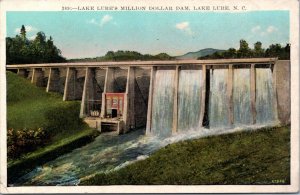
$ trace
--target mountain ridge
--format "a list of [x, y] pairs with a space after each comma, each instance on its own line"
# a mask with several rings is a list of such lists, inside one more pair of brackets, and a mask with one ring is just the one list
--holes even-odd
[[173, 56], [177, 59], [196, 59], [200, 57], [207, 56], [205, 55], [210, 55], [216, 52], [223, 52], [227, 50], [216, 49], [212, 48], [204, 48], [206, 49], [202, 49], [194, 52], [187, 52], [187, 53], [180, 56]]

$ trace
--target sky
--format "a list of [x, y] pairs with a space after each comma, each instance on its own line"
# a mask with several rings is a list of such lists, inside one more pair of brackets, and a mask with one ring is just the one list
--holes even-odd
[[62, 12], [64, 11], [38, 12], [28, 11], [26, 12], [7, 12], [7, 37], [13, 37], [19, 33], [21, 25], [25, 25], [27, 32], [27, 38], [34, 39], [37, 32], [43, 31], [47, 37], [52, 36], [55, 45], [62, 51], [62, 55], [68, 59], [102, 56], [108, 51], [127, 50], [135, 51], [145, 54], [157, 54], [163, 52], [173, 56], [182, 55], [188, 52], [197, 51], [204, 48], [227, 49], [231, 47], [238, 48], [240, 39], [245, 39], [253, 49], [254, 42], [261, 41], [265, 49], [271, 44], [276, 43], [284, 45], [289, 42], [289, 11], [259, 11], [234, 13], [218, 12], [149, 12], [130, 11], [100, 12]]

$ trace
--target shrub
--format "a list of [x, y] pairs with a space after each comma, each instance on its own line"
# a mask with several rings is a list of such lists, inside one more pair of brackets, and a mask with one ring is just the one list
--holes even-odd
[[21, 154], [29, 152], [34, 150], [38, 147], [44, 145], [47, 138], [47, 134], [42, 128], [34, 129], [28, 129], [24, 128], [26, 129], [21, 129], [17, 130], [13, 129], [8, 129], [7, 134], [7, 154], [9, 159], [13, 159], [18, 158], [22, 155]]

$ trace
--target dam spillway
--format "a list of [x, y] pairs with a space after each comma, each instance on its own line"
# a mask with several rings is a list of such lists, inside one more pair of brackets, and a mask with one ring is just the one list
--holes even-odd
[[166, 137], [178, 132], [183, 132], [189, 130], [196, 130], [202, 127], [213, 128], [228, 128], [247, 125], [273, 123], [277, 121], [288, 123], [290, 119], [286, 117], [290, 111], [288, 106], [289, 102], [282, 103], [283, 94], [289, 94], [289, 79], [283, 78], [282, 75], [289, 76], [290, 61], [280, 61], [274, 58], [255, 58], [251, 59], [201, 60], [153, 61], [113, 62], [43, 64], [7, 65], [8, 70], [16, 71], [19, 75], [30, 79], [32, 83], [40, 87], [46, 87], [46, 91], [62, 92], [64, 101], [81, 100], [81, 110], [80, 115], [89, 125], [102, 131], [117, 129], [120, 133], [133, 129], [146, 126], [146, 133], [162, 137]]

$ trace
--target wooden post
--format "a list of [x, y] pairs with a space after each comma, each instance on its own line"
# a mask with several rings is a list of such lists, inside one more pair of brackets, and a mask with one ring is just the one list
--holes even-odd
[[155, 85], [154, 87], [155, 78], [157, 67], [151, 67], [150, 83], [149, 90], [148, 104], [147, 115], [146, 133], [146, 135], [149, 135], [151, 132], [152, 113], [153, 99], [153, 92]]
[[202, 81], [201, 86], [202, 84], [201, 100], [200, 116], [200, 120], [199, 123], [203, 128], [203, 122], [204, 118], [205, 108], [206, 104], [205, 106], [206, 89], [206, 65], [202, 65]]
[[233, 72], [233, 65], [231, 64], [229, 65], [228, 74], [227, 89], [228, 97], [227, 95], [228, 99], [228, 110], [229, 124], [232, 125], [233, 125], [234, 121], [234, 114], [233, 105], [234, 107], [233, 102], [233, 75], [234, 77]]
[[172, 130], [172, 134], [175, 134], [177, 132], [178, 120], [178, 93], [179, 77], [179, 72], [180, 68], [181, 67], [177, 66], [176, 67], [174, 82], [174, 96], [173, 113], [173, 119]]
[[252, 123], [255, 124], [256, 122], [256, 75], [255, 64], [251, 64], [250, 75], [250, 87], [251, 101], [251, 105], [252, 119]]

